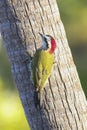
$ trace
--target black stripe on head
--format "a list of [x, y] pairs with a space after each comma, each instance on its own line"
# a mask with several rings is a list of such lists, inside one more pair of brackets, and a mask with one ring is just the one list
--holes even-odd
[[45, 35], [48, 37], [53, 38], [51, 35]]
[[46, 48], [50, 47], [48, 45], [48, 43], [47, 38], [44, 37], [44, 40], [46, 44]]

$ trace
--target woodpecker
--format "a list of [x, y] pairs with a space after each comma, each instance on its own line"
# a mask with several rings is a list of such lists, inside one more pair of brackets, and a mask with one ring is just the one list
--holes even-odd
[[40, 98], [42, 98], [41, 93], [45, 86], [45, 84], [51, 73], [52, 68], [54, 61], [54, 52], [56, 48], [56, 43], [55, 39], [51, 36], [50, 35], [46, 35], [39, 33], [42, 39], [42, 46], [38, 49], [36, 51], [32, 60], [32, 72], [33, 80], [35, 88], [34, 99], [36, 109], [38, 105], [40, 108], [40, 104], [43, 104], [39, 101], [43, 100]]

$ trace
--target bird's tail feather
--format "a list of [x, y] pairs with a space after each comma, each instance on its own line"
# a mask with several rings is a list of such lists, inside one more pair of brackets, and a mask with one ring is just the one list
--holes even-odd
[[39, 91], [35, 91], [34, 94], [34, 99], [35, 107], [38, 108], [39, 107], [40, 109], [40, 92]]
[[35, 106], [37, 109], [42, 107], [43, 101], [43, 97], [42, 99], [43, 96], [41, 91], [35, 91], [34, 94], [34, 100]]

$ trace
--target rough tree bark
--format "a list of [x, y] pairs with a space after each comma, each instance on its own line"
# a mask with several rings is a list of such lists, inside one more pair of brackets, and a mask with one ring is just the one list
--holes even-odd
[[[77, 72], [67, 41], [63, 25], [60, 18], [59, 11], [57, 5], [56, 0], [0, 0], [0, 25], [2, 37], [3, 37], [4, 43], [7, 53], [11, 66], [11, 68], [19, 93], [24, 109], [26, 116], [31, 128], [31, 130], [87, 130], [87, 104], [80, 82]], [[35, 109], [33, 98], [34, 92], [34, 88], [32, 85], [30, 78], [30, 71], [28, 67], [28, 66], [35, 51], [35, 49], [39, 47], [41, 42], [40, 36], [39, 36], [38, 32], [42, 32], [43, 33], [52, 35], [56, 40], [57, 42], [57, 47], [55, 55], [55, 62], [54, 64], [52, 73], [44, 90], [44, 104], [43, 108], [39, 111]], [[28, 62], [24, 62], [26, 58], [27, 60], [28, 58]]]

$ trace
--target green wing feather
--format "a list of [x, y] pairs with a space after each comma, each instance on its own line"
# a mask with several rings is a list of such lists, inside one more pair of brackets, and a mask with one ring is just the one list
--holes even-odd
[[37, 50], [34, 56], [32, 63], [33, 78], [34, 84], [35, 86], [37, 91], [39, 91], [43, 89], [46, 82], [50, 75], [54, 60], [54, 55], [49, 53], [50, 52], [48, 52], [44, 50]]

